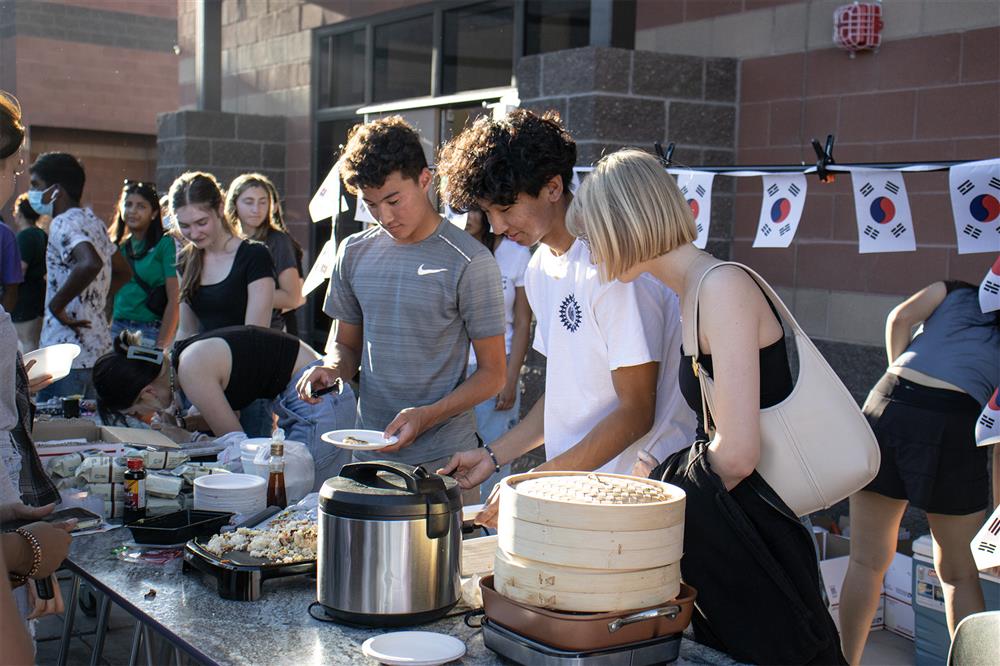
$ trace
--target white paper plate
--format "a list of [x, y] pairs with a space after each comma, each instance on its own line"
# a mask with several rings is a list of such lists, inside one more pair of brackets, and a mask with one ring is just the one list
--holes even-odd
[[[322, 440], [343, 449], [364, 451], [365, 450], [378, 450], [394, 444], [398, 441], [397, 437], [384, 438], [383, 433], [378, 431], [359, 429], [347, 429], [327, 432], [320, 436]], [[351, 437], [369, 442], [365, 444], [356, 444], [343, 442], [346, 437]]]
[[28, 376], [30, 381], [47, 374], [52, 375], [53, 381], [61, 379], [68, 375], [72, 366], [72, 362], [80, 353], [81, 349], [78, 345], [70, 343], [52, 345], [35, 350], [23, 356], [23, 361], [26, 366], [32, 360], [37, 361], [29, 371]]
[[367, 639], [362, 645], [362, 651], [366, 656], [376, 659], [380, 662], [392, 666], [435, 666], [457, 660], [464, 656], [466, 649], [464, 642], [454, 637], [439, 633], [420, 631], [403, 631], [384, 634]]

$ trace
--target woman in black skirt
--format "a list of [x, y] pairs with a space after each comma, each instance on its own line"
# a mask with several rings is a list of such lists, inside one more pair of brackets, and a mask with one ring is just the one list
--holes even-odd
[[[947, 621], [951, 635], [964, 616], [984, 610], [984, 599], [969, 544], [985, 520], [990, 484], [987, 469], [987, 449], [976, 446], [974, 431], [977, 418], [1000, 380], [1000, 330], [997, 313], [982, 313], [976, 288], [963, 282], [936, 282], [913, 295], [890, 312], [885, 328], [889, 368], [870, 393], [863, 408], [881, 448], [881, 467], [876, 479], [850, 499], [851, 557], [841, 596], [841, 623], [844, 654], [852, 664], [859, 663], [881, 590], [883, 577], [893, 558], [899, 525], [908, 503], [926, 511], [934, 544], [934, 563], [944, 591]], [[910, 333], [915, 325], [923, 325], [911, 342]], [[994, 477], [997, 473], [997, 450], [994, 446]], [[1000, 490], [995, 477], [994, 493]]]

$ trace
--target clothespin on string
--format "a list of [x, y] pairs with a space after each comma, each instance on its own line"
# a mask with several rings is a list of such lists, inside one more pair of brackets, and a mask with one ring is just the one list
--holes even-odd
[[813, 138], [811, 142], [813, 148], [817, 156], [816, 169], [817, 167], [817, 175], [821, 183], [830, 184], [835, 182], [835, 175], [826, 168], [829, 165], [837, 164], [832, 155], [832, 151], [835, 139], [833, 134], [827, 136], [825, 147], [821, 145], [817, 139]]
[[669, 143], [665, 151], [660, 142], [654, 142], [654, 149], [657, 155], [664, 167], [669, 167], [672, 162], [672, 155], [674, 151], [675, 145], [673, 142]]

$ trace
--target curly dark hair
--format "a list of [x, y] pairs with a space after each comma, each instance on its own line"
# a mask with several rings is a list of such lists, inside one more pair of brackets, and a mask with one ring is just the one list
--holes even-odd
[[359, 124], [352, 128], [342, 155], [340, 171], [341, 177], [350, 192], [356, 195], [361, 188], [380, 188], [393, 172], [399, 171], [403, 177], [417, 181], [421, 172], [428, 166], [417, 131], [400, 116], [396, 115], [379, 119], [366, 124]]
[[468, 210], [476, 206], [479, 199], [502, 205], [512, 205], [519, 193], [524, 192], [533, 197], [537, 196], [545, 184], [556, 175], [561, 176], [564, 187], [568, 189], [577, 155], [575, 142], [563, 127], [557, 112], [550, 111], [540, 116], [532, 111], [516, 109], [500, 121], [484, 115], [441, 148], [438, 159], [438, 173], [442, 198], [454, 209]]

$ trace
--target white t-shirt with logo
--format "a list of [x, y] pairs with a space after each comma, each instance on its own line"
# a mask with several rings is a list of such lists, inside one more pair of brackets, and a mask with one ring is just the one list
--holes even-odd
[[659, 460], [693, 443], [696, 419], [680, 393], [677, 382], [682, 338], [678, 296], [654, 278], [645, 274], [632, 283], [612, 282], [602, 283], [585, 244], [577, 239], [566, 254], [557, 257], [544, 244], [534, 253], [524, 277], [526, 292], [537, 322], [533, 347], [547, 357], [544, 414], [545, 457], [550, 460], [576, 445], [619, 404], [610, 373], [615, 369], [653, 362], [659, 362], [655, 423], [650, 432], [597, 471], [629, 474], [640, 450], [647, 450]]
[[[514, 307], [516, 292], [516, 288], [524, 287], [524, 275], [532, 255], [530, 250], [508, 239], [504, 236], [494, 252], [494, 257], [500, 269], [504, 304], [505, 330], [505, 351], [509, 357], [511, 349], [514, 320]], [[473, 366], [477, 364], [474, 350], [470, 347], [469, 365]]]
[[[111, 349], [110, 328], [104, 311], [111, 278], [111, 260], [116, 248], [110, 239], [105, 224], [89, 209], [71, 208], [54, 218], [50, 226], [46, 256], [47, 281], [46, 304], [40, 342], [42, 347], [62, 343], [76, 343], [82, 350], [72, 364], [73, 369], [92, 368], [99, 357]], [[74, 248], [82, 242], [90, 243], [104, 264], [98, 274], [79, 296], [71, 300], [65, 309], [66, 315], [77, 320], [88, 320], [91, 326], [75, 330], [59, 322], [51, 313], [47, 305], [68, 279], [74, 265], [71, 254]]]

